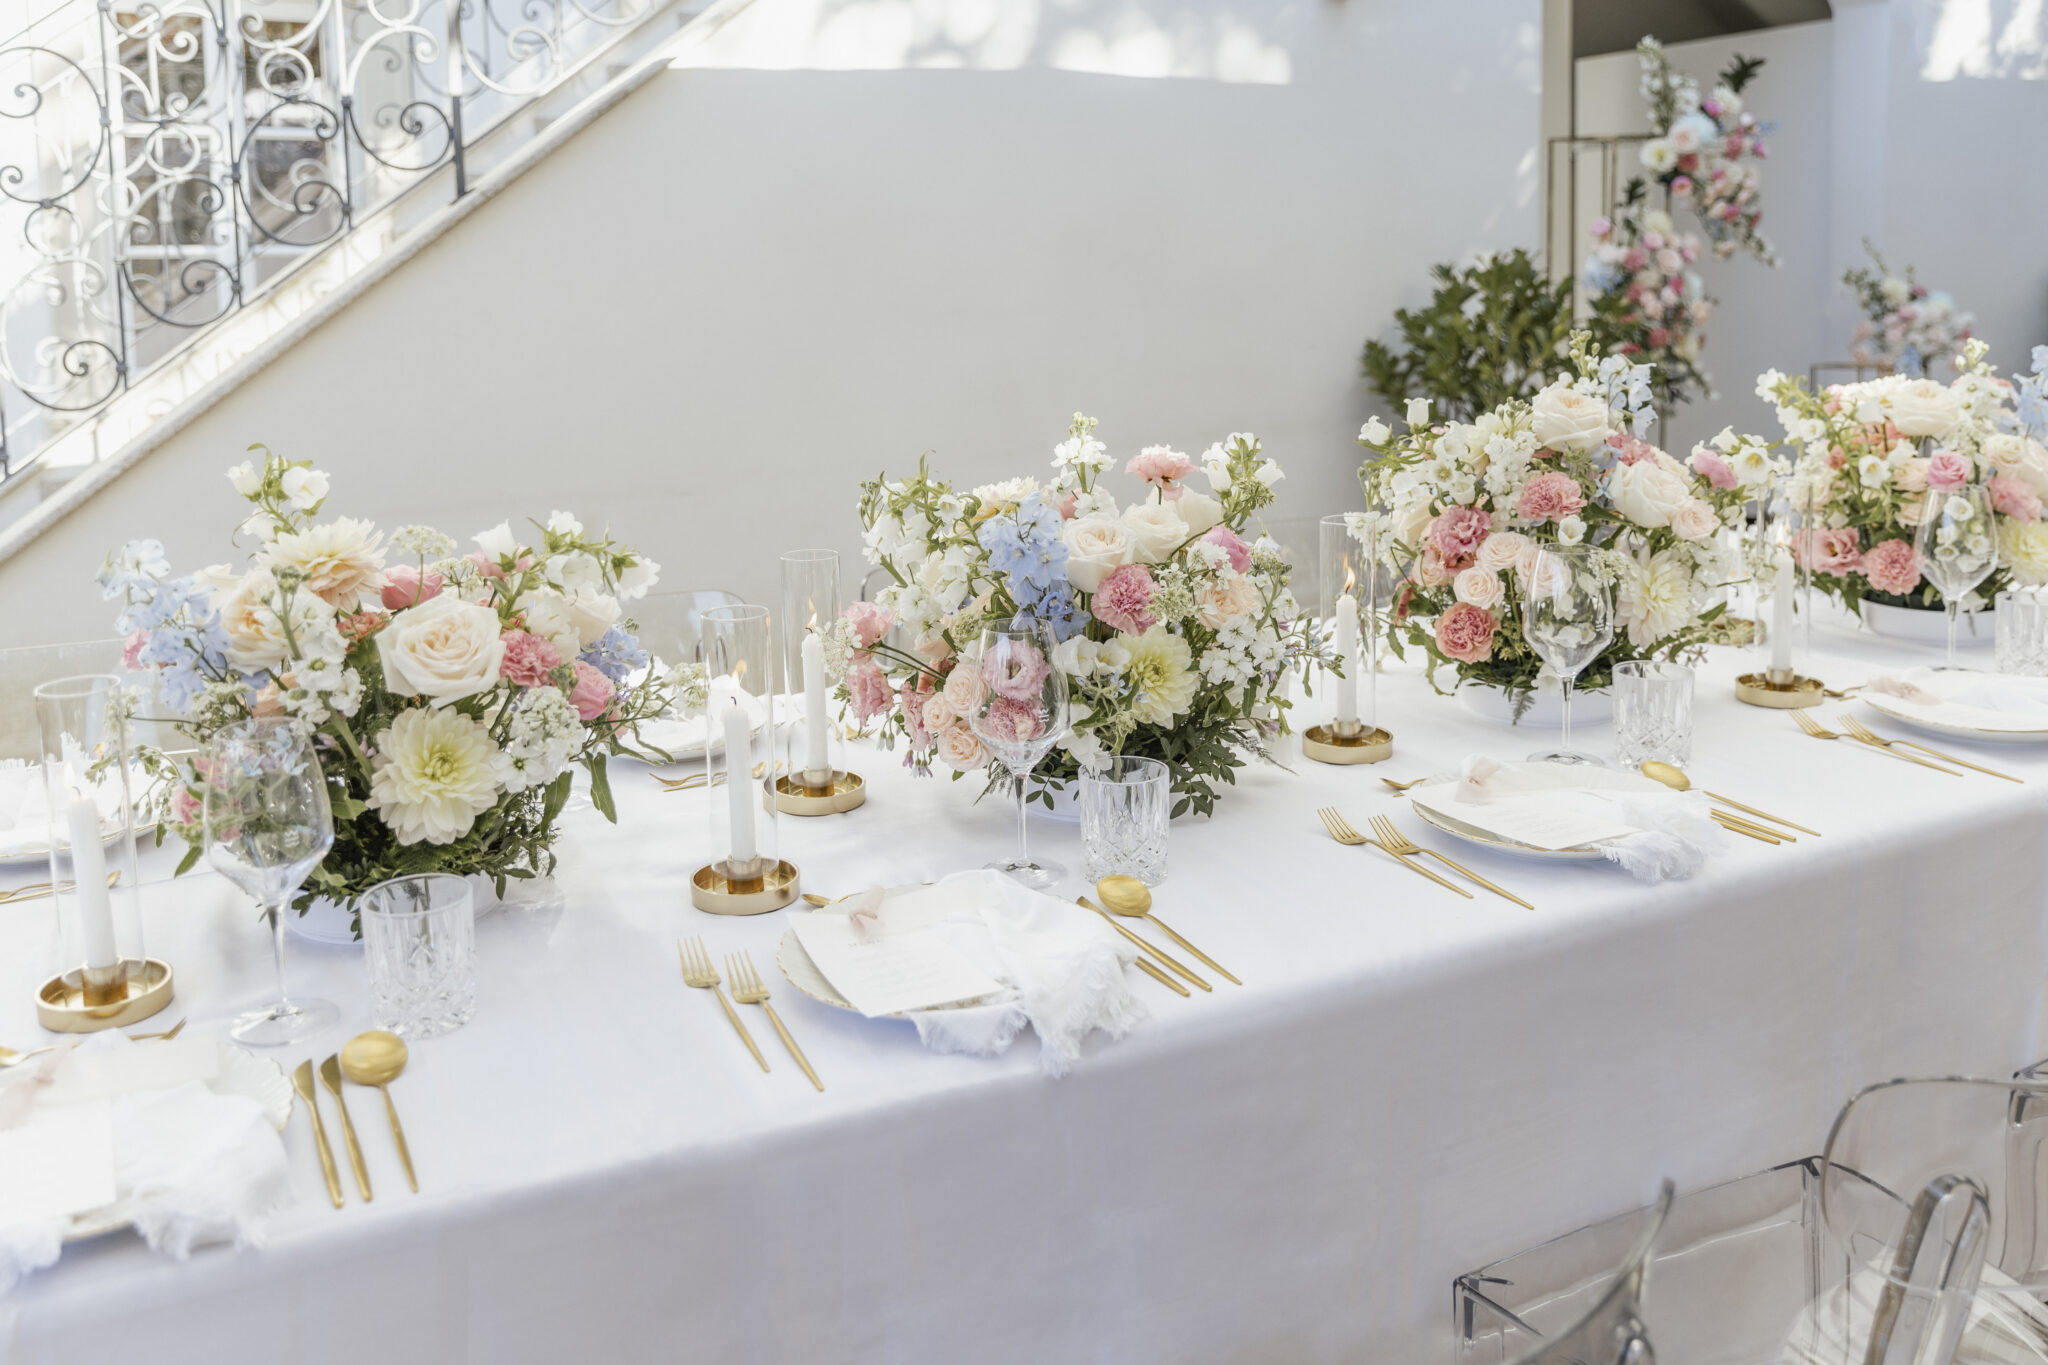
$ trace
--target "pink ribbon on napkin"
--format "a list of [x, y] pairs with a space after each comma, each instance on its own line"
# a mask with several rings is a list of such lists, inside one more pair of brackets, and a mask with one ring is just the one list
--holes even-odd
[[1937, 705], [1943, 700], [1940, 696], [1916, 684], [1897, 678], [1882, 676], [1872, 680], [1865, 685], [1865, 690], [1892, 696], [1918, 704], [1927, 705]]
[[849, 915], [850, 924], [857, 941], [871, 942], [880, 938], [882, 930], [879, 909], [885, 894], [883, 886], [875, 885], [862, 893]]
[[1466, 758], [1461, 765], [1460, 777], [1455, 794], [1456, 801], [1472, 804], [1482, 804], [1491, 800], [1491, 794], [1485, 786], [1487, 780], [1500, 771], [1501, 765], [1496, 761], [1483, 756], [1474, 755]]

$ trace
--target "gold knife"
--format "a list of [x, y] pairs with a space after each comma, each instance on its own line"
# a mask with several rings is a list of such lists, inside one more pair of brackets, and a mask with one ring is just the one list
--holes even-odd
[[293, 1088], [305, 1103], [311, 1115], [315, 1131], [316, 1145], [333, 1206], [338, 1209], [343, 1205], [343, 1196], [338, 1172], [315, 1097], [312, 1061], [308, 1058], [293, 1071], [291, 1078]]
[[319, 1073], [322, 1082], [333, 1095], [341, 1115], [347, 1153], [361, 1196], [366, 1203], [372, 1200], [372, 1191], [360, 1145], [342, 1091], [342, 1079], [337, 1055], [331, 1055], [320, 1064]]
[[1107, 912], [1086, 897], [1078, 897], [1077, 903], [1096, 912], [1118, 932], [1144, 952], [1151, 954], [1158, 961], [1191, 983], [1207, 992], [1213, 991], [1213, 987], [1199, 975], [1143, 938], [1126, 928]]

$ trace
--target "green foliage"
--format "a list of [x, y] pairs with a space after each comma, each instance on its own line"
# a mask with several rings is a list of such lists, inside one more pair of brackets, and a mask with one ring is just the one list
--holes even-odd
[[1383, 398], [1396, 406], [1415, 396], [1431, 399], [1433, 418], [1468, 421], [1508, 400], [1533, 396], [1545, 375], [1561, 369], [1572, 324], [1571, 280], [1547, 281], [1526, 250], [1518, 248], [1462, 268], [1444, 263], [1431, 268], [1437, 287], [1425, 308], [1395, 311], [1396, 343], [1366, 342], [1361, 371]]

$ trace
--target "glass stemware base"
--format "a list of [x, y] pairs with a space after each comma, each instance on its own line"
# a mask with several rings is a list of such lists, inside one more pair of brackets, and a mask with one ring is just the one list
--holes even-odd
[[995, 860], [983, 865], [989, 870], [1001, 872], [1028, 887], [1041, 890], [1049, 888], [1067, 875], [1067, 869], [1059, 863], [1035, 859], [1019, 859], [1014, 857]]
[[1606, 761], [1596, 755], [1577, 751], [1558, 749], [1537, 752], [1529, 755], [1526, 761], [1534, 763], [1538, 762], [1599, 767], [1603, 768], [1609, 766]]
[[333, 1026], [339, 1020], [340, 1012], [336, 1004], [322, 999], [306, 998], [279, 1002], [237, 1016], [230, 1027], [229, 1035], [238, 1041], [257, 1046], [279, 1046], [307, 1039]]

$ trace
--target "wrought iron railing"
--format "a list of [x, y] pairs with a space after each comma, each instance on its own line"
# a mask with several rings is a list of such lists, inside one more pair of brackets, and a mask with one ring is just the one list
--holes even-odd
[[0, 50], [0, 281], [12, 281], [0, 303], [0, 481], [25, 467], [35, 455], [384, 206], [438, 178], [459, 198], [470, 189], [465, 155], [485, 132], [513, 116], [591, 54], [663, 6], [661, 0], [85, 0], [51, 5]]

